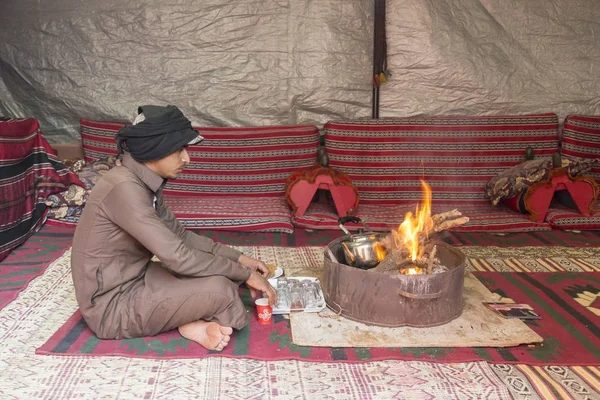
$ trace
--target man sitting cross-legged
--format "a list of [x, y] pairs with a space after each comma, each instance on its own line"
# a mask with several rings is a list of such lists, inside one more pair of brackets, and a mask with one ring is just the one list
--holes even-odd
[[[190, 160], [186, 146], [203, 140], [177, 107], [141, 106], [133, 125], [122, 128], [117, 135], [118, 150], [124, 153], [122, 164], [105, 174], [93, 188], [76, 230], [73, 242], [71, 266], [77, 301], [84, 319], [98, 338], [114, 339], [150, 336], [176, 328], [185, 338], [195, 341], [208, 349], [220, 351], [226, 346], [234, 329], [239, 329], [248, 323], [248, 317], [238, 293], [238, 286], [244, 282], [252, 290], [266, 293], [272, 304], [276, 302], [276, 292], [266, 279], [269, 270], [262, 261], [250, 258], [236, 250], [185, 230], [163, 199], [162, 190], [167, 180], [176, 178]], [[161, 262], [150, 260], [155, 254]]]

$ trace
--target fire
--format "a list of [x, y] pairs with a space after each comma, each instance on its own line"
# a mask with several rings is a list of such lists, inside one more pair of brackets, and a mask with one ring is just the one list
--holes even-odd
[[422, 274], [424, 273], [424, 269], [419, 267], [411, 267], [413, 268], [408, 268], [400, 270], [399, 273], [407, 275], [417, 275]]
[[377, 242], [375, 244], [374, 242], [373, 248], [376, 257], [378, 261], [380, 261], [384, 259], [386, 257], [387, 253], [385, 249], [382, 245], [381, 243]]
[[432, 195], [430, 186], [425, 181], [421, 179], [424, 194], [423, 199], [420, 204], [416, 207], [415, 213], [409, 212], [405, 215], [405, 219], [400, 225], [397, 232], [394, 232], [394, 239], [397, 247], [405, 246], [410, 253], [410, 257], [413, 262], [422, 257], [422, 248], [421, 244], [423, 239], [427, 239], [431, 228], [431, 201]]

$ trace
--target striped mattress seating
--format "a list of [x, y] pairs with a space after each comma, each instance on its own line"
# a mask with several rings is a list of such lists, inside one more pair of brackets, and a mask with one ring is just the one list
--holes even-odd
[[99, 121], [90, 120], [85, 118], [80, 118], [80, 133], [85, 161], [89, 163], [107, 156], [117, 156], [118, 153], [116, 143], [116, 132], [129, 123], [123, 122]]
[[[569, 115], [565, 118], [562, 133], [561, 156], [568, 158], [578, 158], [591, 159], [600, 158], [600, 116]], [[562, 229], [596, 230], [600, 229], [600, 210], [598, 205], [591, 216], [585, 217], [581, 215], [575, 210], [570, 209], [560, 207], [553, 207], [549, 212], [546, 219], [553, 228]], [[600, 167], [593, 167], [591, 171], [585, 175], [593, 177], [600, 185]]]
[[[324, 125], [325, 146], [330, 159], [330, 166], [348, 174], [359, 191], [360, 199], [357, 216], [363, 218], [374, 229], [394, 229], [404, 218], [404, 212], [413, 210], [423, 196], [420, 178], [424, 178], [432, 190], [433, 213], [456, 208], [472, 220], [456, 230], [503, 232], [550, 229], [547, 223], [538, 224], [529, 220], [526, 215], [507, 210], [503, 206], [493, 207], [485, 196], [485, 185], [493, 176], [525, 160], [525, 152], [528, 145], [533, 148], [537, 157], [550, 156], [558, 150], [559, 144], [557, 114], [549, 113], [539, 115], [463, 117], [435, 117], [344, 121], [330, 121]], [[337, 228], [337, 216], [333, 213], [322, 213], [329, 208], [316, 203], [304, 216], [293, 218], [296, 225], [308, 228]]]
[[[561, 154], [566, 157], [587, 158], [600, 158], [600, 116], [592, 116], [570, 115], [565, 118], [562, 134]], [[594, 167], [591, 172], [586, 174], [593, 177], [596, 181], [600, 183], [600, 167]]]
[[[164, 190], [165, 199], [181, 222], [188, 227], [240, 231], [266, 231], [293, 232], [290, 209], [285, 201], [285, 181], [291, 173], [309, 168], [315, 164], [320, 134], [314, 125], [273, 126], [233, 128], [194, 128], [205, 138], [201, 143], [187, 147], [191, 161], [177, 180], [169, 181]], [[117, 153], [115, 135], [126, 123], [81, 119], [81, 135], [85, 159], [89, 161]]]

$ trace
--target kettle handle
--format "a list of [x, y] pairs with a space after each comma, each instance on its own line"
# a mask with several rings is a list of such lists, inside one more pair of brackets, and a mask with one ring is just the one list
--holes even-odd
[[338, 224], [339, 226], [346, 235], [351, 235], [347, 228], [343, 225], [348, 222], [357, 223], [362, 223], [362, 225], [366, 228], [367, 232], [373, 232], [369, 226], [362, 220], [358, 217], [354, 216], [343, 216], [338, 219]]
[[359, 217], [353, 216], [343, 216], [338, 219], [338, 224], [344, 224], [349, 222], [356, 223], [361, 223], [362, 221]]

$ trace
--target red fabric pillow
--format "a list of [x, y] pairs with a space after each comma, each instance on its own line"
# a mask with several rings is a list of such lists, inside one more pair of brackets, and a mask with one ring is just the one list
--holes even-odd
[[90, 162], [109, 156], [117, 156], [116, 135], [119, 130], [129, 123], [121, 122], [97, 121], [80, 118], [80, 132], [85, 161]]
[[182, 196], [195, 196], [200, 195], [216, 197], [229, 196], [252, 197], [277, 197], [285, 195], [285, 181], [291, 173], [308, 169], [316, 163], [319, 135], [317, 127], [312, 125], [300, 125], [282, 126], [194, 128], [204, 139], [201, 143], [187, 147], [192, 160], [177, 180], [169, 181], [164, 190], [166, 194]]
[[[561, 154], [569, 158], [578, 158], [595, 159], [600, 158], [600, 116], [569, 115], [565, 119], [562, 134], [562, 141]], [[600, 165], [594, 165], [591, 171], [587, 175], [591, 176], [598, 182], [600, 182]]]
[[303, 215], [315, 194], [318, 189], [325, 189], [329, 190], [331, 196], [335, 207], [340, 217], [354, 214], [359, 202], [358, 192], [347, 175], [331, 168], [323, 167], [317, 164], [311, 168], [305, 171], [299, 171], [290, 175], [286, 182], [286, 200], [292, 211], [295, 216], [299, 216]]

